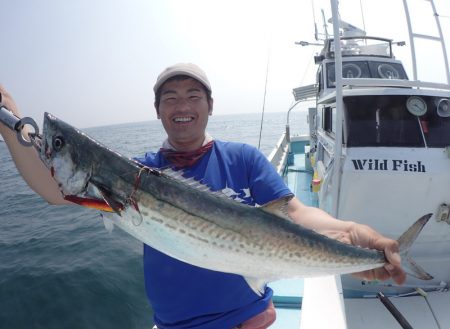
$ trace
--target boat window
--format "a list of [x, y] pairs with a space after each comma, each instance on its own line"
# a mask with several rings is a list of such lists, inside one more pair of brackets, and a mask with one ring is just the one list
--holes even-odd
[[[393, 56], [391, 46], [391, 41], [387, 39], [368, 37], [345, 37], [341, 39], [341, 50], [342, 56], [368, 56], [387, 57], [392, 58]], [[330, 40], [328, 52], [329, 53], [334, 55], [330, 57], [334, 57], [335, 45], [334, 40]]]
[[406, 102], [409, 96], [401, 95], [378, 95], [374, 96], [353, 96], [344, 98], [346, 122], [346, 137], [346, 144], [350, 147], [372, 146], [399, 147], [425, 147], [422, 130], [428, 147], [445, 147], [450, 145], [450, 117], [446, 117], [438, 114], [436, 106], [437, 100], [431, 97], [423, 97], [427, 105], [427, 112], [422, 116], [418, 117], [410, 113], [406, 107]]
[[[343, 78], [371, 78], [369, 67], [367, 61], [356, 61], [354, 62], [344, 62], [342, 65], [342, 74]], [[327, 87], [335, 87], [335, 63], [327, 63]]]
[[336, 134], [335, 133], [336, 127], [336, 108], [334, 107], [325, 107], [323, 110], [323, 120], [322, 125], [324, 130], [328, 133], [332, 135]]
[[319, 128], [323, 129], [323, 110], [318, 110], [316, 116], [316, 120], [317, 126], [321, 126]]
[[370, 61], [369, 64], [370, 71], [370, 75], [375, 78], [388, 79], [400, 79], [407, 80], [408, 78], [406, 73], [402, 65], [398, 63], [391, 63], [375, 61]]
[[322, 70], [322, 66], [320, 65], [318, 69], [317, 74], [316, 81], [318, 81], [318, 89], [319, 93], [322, 91], [324, 87], [323, 82]]
[[[355, 61], [353, 62], [344, 62], [342, 66], [342, 74], [343, 78], [366, 78], [389, 79], [408, 79], [407, 75], [401, 63], [373, 61]], [[335, 88], [335, 63], [326, 63], [327, 71], [327, 88]]]

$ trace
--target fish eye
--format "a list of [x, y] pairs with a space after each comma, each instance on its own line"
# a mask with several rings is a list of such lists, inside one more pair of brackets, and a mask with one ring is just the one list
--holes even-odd
[[65, 143], [63, 138], [58, 136], [59, 137], [55, 137], [52, 142], [53, 149], [56, 151], [60, 151], [63, 147]]

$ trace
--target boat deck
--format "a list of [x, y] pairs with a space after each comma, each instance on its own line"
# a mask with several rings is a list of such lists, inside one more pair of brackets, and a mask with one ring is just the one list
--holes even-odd
[[[291, 279], [287, 280], [282, 280], [270, 283], [269, 285], [274, 291], [274, 295], [273, 299], [277, 312], [277, 321], [269, 328], [274, 329], [296, 329], [300, 328], [300, 322], [303, 288], [303, 279]], [[283, 176], [286, 183], [294, 194], [304, 203], [308, 205], [315, 206], [318, 204], [317, 197], [311, 190], [310, 186], [313, 172], [305, 166], [305, 153], [293, 154], [293, 164], [287, 166], [286, 170]]]

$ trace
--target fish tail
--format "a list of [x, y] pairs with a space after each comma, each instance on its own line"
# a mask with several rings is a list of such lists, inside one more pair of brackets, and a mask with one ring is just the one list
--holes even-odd
[[434, 278], [428, 273], [408, 255], [410, 248], [422, 230], [425, 225], [433, 215], [432, 213], [423, 216], [418, 219], [407, 231], [402, 234], [398, 240], [399, 246], [399, 252], [402, 259], [402, 266], [409, 275], [413, 276], [422, 280], [430, 280]]

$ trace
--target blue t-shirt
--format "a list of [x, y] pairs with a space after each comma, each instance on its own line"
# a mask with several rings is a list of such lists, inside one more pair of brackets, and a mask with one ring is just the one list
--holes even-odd
[[[144, 244], [144, 270], [146, 293], [154, 311], [154, 322], [160, 328], [229, 329], [260, 313], [266, 309], [272, 297], [272, 290], [266, 286], [264, 296], [258, 296], [249, 286], [243, 277], [239, 275], [214, 271], [191, 265], [168, 256], [149, 246]], [[193, 177], [207, 185], [214, 191], [221, 191], [237, 201], [252, 205], [262, 205], [276, 199], [292, 194], [265, 156], [252, 146], [240, 143], [216, 141], [212, 148], [193, 166], [185, 171], [184, 177]], [[136, 160], [148, 166], [160, 168], [171, 165], [160, 152], [156, 153], [147, 153], [144, 158], [136, 158]]]

